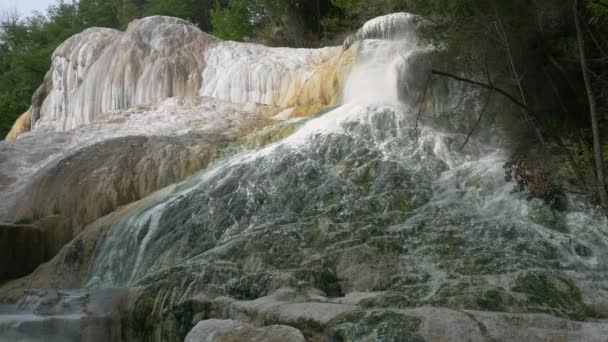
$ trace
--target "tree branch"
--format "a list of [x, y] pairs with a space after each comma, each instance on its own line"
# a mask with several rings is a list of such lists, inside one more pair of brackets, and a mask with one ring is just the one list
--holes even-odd
[[465, 78], [449, 73], [432, 69], [432, 74], [446, 77], [451, 78], [455, 80], [478, 86], [486, 89], [494, 91], [500, 94], [522, 109], [524, 110], [525, 116], [526, 121], [530, 121], [533, 128], [543, 148], [546, 146], [545, 142], [540, 130], [534, 122], [534, 120], [536, 117], [535, 113], [525, 104], [521, 102], [512, 95], [506, 91], [493, 85]]
[[418, 111], [416, 116], [414, 132], [415, 134], [415, 139], [417, 142], [418, 138], [418, 126], [420, 118], [422, 114], [422, 108], [424, 104], [424, 102], [426, 98], [426, 94], [429, 88], [432, 81], [432, 78], [430, 74], [425, 82], [425, 86], [422, 92], [418, 101]]
[[580, 0], [574, 0], [573, 7], [573, 12], [577, 37], [577, 46], [579, 55], [580, 65], [588, 100], [592, 130], [594, 154], [595, 165], [596, 167], [597, 189], [601, 204], [604, 209], [608, 209], [608, 194], [606, 191], [606, 185], [605, 166], [600, 135], [599, 113], [597, 111], [597, 103], [591, 83], [586, 57], [585, 48], [585, 44], [579, 12]]
[[455, 80], [478, 86], [490, 90], [495, 91], [508, 99], [513, 103], [527, 112], [531, 114], [533, 113], [528, 106], [521, 102], [513, 96], [506, 91], [493, 85], [494, 84], [488, 84], [481, 82], [465, 78], [449, 73], [442, 71], [432, 69], [432, 74], [445, 77], [451, 78]]
[[491, 97], [493, 93], [493, 90], [490, 90], [487, 97], [483, 107], [480, 113], [478, 118], [466, 137], [465, 140], [461, 146], [460, 148], [461, 152], [467, 144], [470, 138], [481, 122], [486, 111], [488, 106], [489, 106]]

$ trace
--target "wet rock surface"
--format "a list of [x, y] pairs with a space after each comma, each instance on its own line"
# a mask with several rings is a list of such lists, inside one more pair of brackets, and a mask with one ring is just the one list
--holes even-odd
[[122, 341], [125, 336], [121, 321], [121, 312], [127, 301], [128, 291], [120, 290], [106, 290], [93, 293], [60, 291], [52, 289], [48, 290], [31, 290], [26, 293], [17, 305], [0, 305], [0, 340], [7, 341], [50, 341], [55, 342], [78, 341]]
[[235, 321], [231, 320], [218, 320], [213, 319], [199, 322], [186, 337], [185, 342], [226, 342], [247, 341], [290, 342], [304, 342], [305, 340], [302, 334], [297, 329], [287, 326], [273, 325], [262, 328], [258, 328]]
[[44, 262], [49, 260], [59, 252], [63, 247], [67, 243], [72, 239], [71, 227], [67, 218], [60, 216], [50, 216], [29, 224], [0, 224], [0, 259], [2, 264], [0, 268], [0, 280], [13, 279], [30, 273], [39, 265]]

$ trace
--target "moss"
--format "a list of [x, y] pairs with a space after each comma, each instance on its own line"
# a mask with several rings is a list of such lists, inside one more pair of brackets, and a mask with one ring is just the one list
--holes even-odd
[[565, 224], [564, 219], [564, 215], [563, 213], [553, 209], [548, 205], [539, 199], [534, 199], [529, 202], [530, 208], [530, 217], [532, 221], [538, 224], [557, 231], [562, 232], [567, 232], [568, 230]]
[[336, 166], [336, 171], [339, 176], [353, 184], [361, 191], [364, 193], [369, 193], [376, 180], [383, 177], [379, 174], [379, 169], [382, 165], [382, 162], [377, 159], [374, 159], [374, 155], [369, 153], [369, 151], [360, 151], [356, 157], [349, 157], [338, 162]]
[[478, 175], [473, 175], [473, 176], [466, 180], [465, 185], [467, 187], [475, 187], [479, 188], [481, 185], [482, 181], [482, 177]]
[[28, 217], [24, 217], [15, 222], [14, 224], [21, 225], [25, 225], [32, 224], [38, 220]]
[[195, 324], [192, 317], [217, 317], [221, 316], [217, 308], [210, 307], [208, 303], [196, 303], [191, 299], [202, 293], [215, 293], [222, 294], [223, 286], [232, 279], [242, 276], [238, 270], [220, 265], [203, 265], [199, 266], [189, 267], [182, 266], [169, 269], [153, 274], [134, 285], [142, 288], [141, 292], [130, 307], [129, 330], [135, 341], [182, 341]]
[[401, 242], [397, 239], [391, 236], [377, 236], [379, 237], [374, 237], [368, 240], [367, 243], [368, 245], [376, 248], [380, 254], [384, 255], [385, 254], [389, 254], [400, 253], [402, 246]]
[[570, 279], [563, 275], [550, 273], [538, 272], [527, 272], [519, 276], [516, 280], [512, 290], [526, 295], [528, 302], [528, 310], [532, 312], [541, 312], [564, 316], [579, 320], [594, 314], [590, 310], [582, 301], [582, 295], [579, 289]]
[[330, 341], [338, 341], [342, 342], [355, 341], [372, 341], [395, 342], [420, 342], [425, 340], [418, 333], [420, 322], [418, 318], [404, 314], [391, 311], [358, 311], [341, 315], [329, 323], [327, 329]]
[[369, 192], [375, 178], [376, 174], [375, 170], [377, 166], [376, 160], [371, 162], [367, 163], [361, 167], [355, 169], [348, 175], [348, 179], [354, 184], [358, 186], [365, 193]]
[[428, 282], [431, 278], [430, 274], [424, 271], [417, 271], [419, 272], [409, 273], [401, 278], [401, 284], [408, 285], [414, 285]]
[[472, 279], [466, 280], [462, 280], [455, 283], [447, 283], [441, 286], [436, 295], [431, 299], [430, 303], [435, 305], [447, 307], [460, 310], [464, 309], [469, 310], [496, 311], [506, 312], [513, 311], [511, 305], [514, 304], [514, 299], [504, 289], [491, 286], [481, 279]]
[[467, 275], [481, 274], [488, 273], [495, 273], [497, 267], [493, 263], [495, 259], [493, 256], [487, 255], [480, 255], [465, 256], [463, 263], [463, 268], [460, 272]]
[[394, 191], [383, 195], [387, 204], [385, 209], [391, 211], [389, 210], [402, 211], [409, 211], [413, 208], [412, 198], [411, 194], [405, 191]]
[[506, 240], [509, 241], [511, 241], [517, 238], [519, 235], [516, 228], [512, 226], [506, 226], [505, 228], [501, 230], [501, 237]]
[[580, 244], [576, 244], [574, 248], [576, 254], [582, 257], [590, 257], [593, 255], [593, 251], [588, 247], [584, 245]]
[[232, 278], [226, 283], [224, 287], [226, 294], [227, 294], [234, 298], [242, 300], [252, 300], [267, 295], [270, 288], [270, 284], [273, 279], [272, 275], [268, 273], [256, 273], [254, 274], [249, 274], [239, 277]]
[[275, 231], [270, 231], [265, 234], [259, 234], [255, 235], [247, 248], [251, 250], [244, 253], [252, 252], [258, 257], [267, 265], [280, 269], [296, 267], [299, 266], [304, 256], [300, 251], [306, 242], [305, 238], [296, 232], [289, 229], [284, 230], [280, 229]]
[[556, 247], [545, 241], [542, 241], [533, 243], [525, 242], [520, 242], [513, 246], [512, 248], [518, 257], [522, 258], [522, 262], [526, 262], [527, 265], [541, 267], [545, 268], [557, 263], [561, 255], [559, 251]]
[[456, 235], [456, 231], [450, 230], [444, 233], [437, 239], [438, 247], [439, 248], [438, 252], [441, 256], [450, 257], [455, 257], [461, 255], [461, 249], [465, 243], [465, 241], [461, 236]]
[[504, 301], [500, 291], [496, 289], [491, 289], [486, 291], [477, 299], [477, 303], [480, 309], [486, 311], [504, 311]]
[[430, 293], [431, 289], [428, 285], [414, 285], [412, 286], [406, 286], [390, 291], [378, 296], [362, 300], [359, 304], [363, 307], [372, 308], [409, 308], [418, 306], [425, 303], [421, 300]]

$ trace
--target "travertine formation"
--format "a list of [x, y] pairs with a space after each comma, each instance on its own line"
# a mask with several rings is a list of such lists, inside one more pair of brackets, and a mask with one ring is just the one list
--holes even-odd
[[203, 55], [207, 46], [214, 38], [200, 31], [193, 25], [180, 19], [163, 17], [153, 17], [132, 22], [124, 34], [114, 30], [93, 28], [71, 38], [59, 47], [53, 55], [53, 63], [50, 71], [51, 75], [42, 86], [48, 93], [39, 107], [34, 109], [34, 128], [48, 127], [59, 131], [72, 129], [80, 125], [96, 121], [97, 115], [112, 110], [128, 108], [142, 104], [149, 104], [174, 96], [196, 96], [200, 87], [201, 75], [204, 65]]
[[257, 103], [285, 107], [293, 107], [303, 85], [317, 67], [338, 53], [339, 48], [309, 49], [269, 48], [261, 45], [221, 41], [201, 31], [192, 24], [176, 18], [160, 17], [152, 17], [134, 21], [124, 33], [109, 29], [94, 28], [86, 30], [63, 43], [54, 53], [52, 67], [35, 97], [32, 115], [35, 129], [64, 131], [96, 121], [99, 115], [105, 112], [153, 103], [172, 97], [206, 96], [235, 103]]
[[11, 129], [4, 140], [8, 141], [15, 141], [18, 136], [31, 130], [31, 109], [30, 109], [24, 113], [16, 120]]
[[232, 42], [215, 42], [206, 50], [205, 57], [207, 65], [202, 75], [202, 84], [200, 95], [213, 97], [232, 102], [254, 102], [285, 107], [293, 107], [302, 87], [315, 68], [337, 54], [340, 48], [309, 49], [269, 48], [261, 45]]
[[409, 41], [411, 42], [416, 40], [416, 28], [422, 18], [410, 13], [394, 13], [375, 18], [367, 22], [354, 34], [350, 36], [345, 40], [344, 45], [345, 49], [349, 47], [356, 41], [370, 39], [379, 39], [386, 40], [397, 39]]
[[216, 156], [218, 144], [233, 140], [250, 131], [267, 124], [259, 107], [254, 104], [232, 104], [209, 98], [172, 98], [154, 105], [136, 107], [126, 110], [106, 113], [94, 123], [64, 132], [32, 132], [22, 136], [16, 142], [0, 144], [0, 160], [4, 160], [0, 172], [0, 217], [4, 222], [33, 221], [51, 215], [59, 214], [71, 218], [74, 234], [79, 233], [85, 225], [123, 205], [138, 199], [158, 189], [183, 179], [207, 165]]
[[[495, 143], [495, 130], [477, 128], [484, 133], [467, 137], [480, 105], [474, 91], [436, 79], [428, 90], [431, 51], [420, 46], [414, 33], [419, 21], [413, 14], [397, 13], [369, 21], [342, 46], [315, 50], [275, 48], [219, 40], [176, 18], [155, 17], [134, 21], [125, 32], [92, 28], [66, 41], [53, 55], [53, 66], [32, 101], [33, 131], [21, 134], [14, 142], [0, 142], [0, 216], [2, 235], [36, 251], [22, 261], [26, 270], [55, 255], [27, 276], [0, 284], [0, 302], [20, 302], [19, 308], [0, 306], [0, 339], [39, 339], [187, 341], [488, 341], [492, 340], [547, 341], [604, 341], [608, 331], [608, 273], [608, 224], [605, 218], [579, 198], [564, 196], [557, 203], [519, 197], [504, 180], [505, 151]], [[500, 103], [492, 103], [486, 110], [500, 112]], [[30, 288], [72, 289], [76, 291], [34, 290]], [[25, 234], [13, 234], [21, 226]]]

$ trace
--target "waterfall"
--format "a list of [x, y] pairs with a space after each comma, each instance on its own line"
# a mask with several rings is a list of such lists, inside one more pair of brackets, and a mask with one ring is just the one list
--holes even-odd
[[[429, 274], [431, 287], [426, 297], [436, 296], [440, 287], [449, 285], [456, 272], [463, 272], [463, 259], [474, 250], [498, 261], [490, 266], [495, 274], [545, 266], [549, 261], [534, 255], [550, 255], [568, 268], [576, 265], [592, 273], [604, 269], [606, 235], [601, 232], [606, 223], [577, 209], [562, 214], [539, 201], [528, 201], [512, 193], [512, 186], [503, 180], [506, 153], [499, 148], [471, 140], [464, 151], [460, 150], [464, 135], [431, 127], [417, 121], [419, 106], [403, 100], [403, 88], [420, 95], [428, 73], [428, 63], [420, 63], [420, 48], [415, 41], [401, 38], [392, 40], [363, 40], [359, 46], [359, 58], [346, 82], [340, 106], [308, 121], [291, 136], [259, 150], [233, 155], [195, 176], [164, 200], [137, 211], [114, 226], [97, 250], [88, 286], [93, 288], [131, 286], [147, 282], [146, 278], [179, 267], [231, 261], [248, 268], [253, 259], [260, 263], [254, 269], [272, 268], [287, 271], [306, 263], [308, 246], [305, 237], [308, 233], [305, 222], [315, 222], [320, 216], [339, 226], [358, 227], [376, 223], [383, 233], [399, 236], [403, 245], [410, 246], [412, 230], [424, 226], [434, 230], [420, 233], [425, 246], [412, 249], [405, 259], [421, 257], [416, 267]], [[263, 240], [265, 236], [282, 236], [274, 242], [291, 246], [271, 260], [266, 260], [265, 249], [258, 250], [253, 241]], [[448, 260], [440, 260], [449, 242], [433, 240], [446, 234], [463, 245], [453, 247], [462, 251]], [[592, 250], [593, 258], [577, 256], [571, 248], [573, 244]], [[337, 276], [357, 278], [336, 267]], [[360, 288], [353, 284], [343, 286], [351, 291], [371, 288]], [[580, 220], [587, 220], [588, 224], [580, 225]], [[518, 238], [505, 238], [509, 233]], [[403, 79], [411, 82], [403, 87]], [[322, 248], [315, 253], [326, 253]]]
[[[270, 137], [253, 148], [238, 137], [227, 142], [212, 164], [187, 179], [164, 189], [125, 211], [96, 245], [84, 290], [137, 289], [133, 315], [153, 328], [152, 336], [175, 333], [175, 325], [192, 322], [195, 307], [204, 307], [204, 315], [227, 316], [254, 324], [289, 323], [300, 329], [327, 328], [342, 314], [306, 306], [313, 303], [357, 314], [388, 309], [413, 316], [422, 307], [435, 307], [418, 317], [434, 316], [436, 307], [454, 309], [448, 315], [460, 314], [485, 335], [488, 329], [474, 317], [490, 317], [491, 327], [526, 321], [514, 316], [499, 318], [497, 312], [521, 315], [537, 312], [575, 320], [602, 314], [608, 293], [608, 220], [578, 196], [564, 195], [568, 209], [514, 192], [513, 184], [505, 181], [504, 165], [509, 153], [498, 144], [452, 128], [455, 118], [437, 112], [460, 102], [453, 94], [429, 89], [431, 51], [415, 38], [416, 17], [402, 13], [374, 19], [345, 41], [344, 47], [315, 50], [268, 48], [253, 44], [222, 42], [188, 27], [186, 32], [205, 41], [194, 44], [200, 55], [186, 57], [200, 86], [183, 88], [198, 95], [215, 97], [232, 102], [260, 102], [279, 107], [262, 132]], [[206, 110], [209, 127], [243, 119], [235, 114], [235, 107], [213, 101]], [[113, 88], [115, 98], [144, 91], [146, 101], [152, 94], [137, 87], [126, 90]], [[309, 116], [292, 117], [300, 105], [321, 110]], [[126, 68], [145, 78], [155, 79], [163, 74]], [[329, 99], [317, 107], [309, 101], [321, 93]], [[180, 40], [184, 37], [163, 30], [161, 37]], [[166, 60], [153, 58], [151, 63], [161, 68]], [[465, 326], [452, 317], [445, 325]], [[463, 120], [468, 132], [476, 120]], [[302, 305], [280, 311], [288, 304]]]

